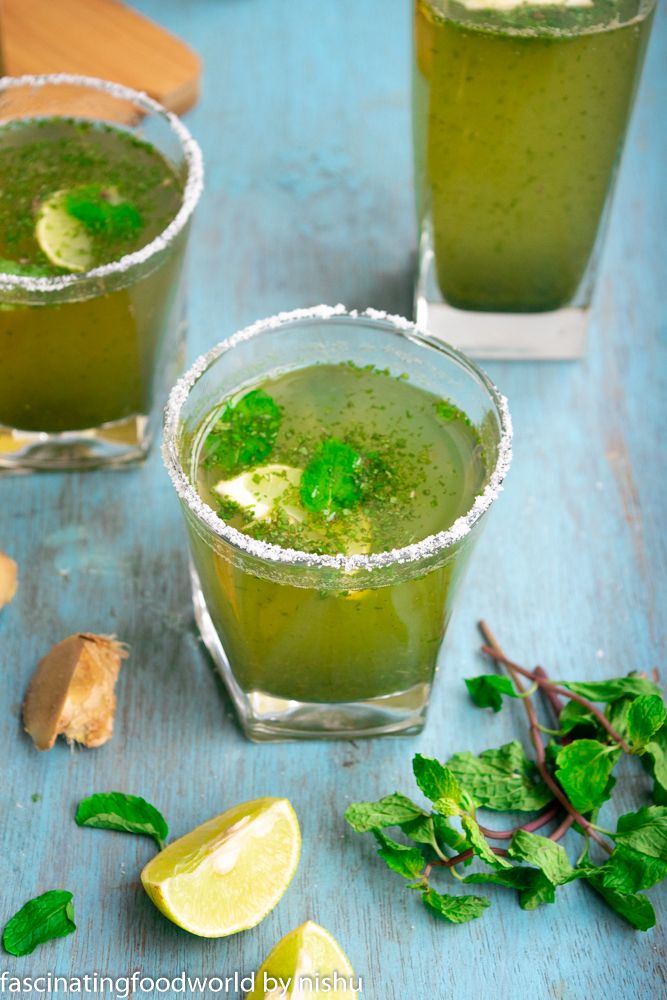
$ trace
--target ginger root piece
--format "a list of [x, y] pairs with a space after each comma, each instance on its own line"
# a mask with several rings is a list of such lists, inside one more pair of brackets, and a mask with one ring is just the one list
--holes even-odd
[[111, 738], [116, 705], [114, 688], [122, 662], [128, 655], [126, 647], [110, 636], [79, 633], [68, 637], [53, 647], [39, 663], [30, 683], [23, 705], [23, 718], [24, 726], [38, 750], [48, 750], [53, 746], [58, 735], [63, 734], [70, 743], [75, 741], [89, 747], [101, 746]]
[[14, 596], [18, 588], [17, 571], [17, 566], [16, 562], [0, 550], [0, 608], [9, 603]]

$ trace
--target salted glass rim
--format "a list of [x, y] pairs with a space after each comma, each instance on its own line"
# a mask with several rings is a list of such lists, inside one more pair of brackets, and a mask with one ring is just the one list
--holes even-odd
[[18, 288], [28, 292], [51, 292], [64, 290], [88, 280], [125, 272], [136, 266], [144, 263], [169, 246], [185, 226], [192, 214], [203, 189], [203, 158], [200, 146], [179, 117], [142, 91], [99, 78], [78, 74], [58, 73], [54, 74], [28, 74], [16, 77], [8, 76], [0, 77], [0, 92], [21, 87], [42, 87], [52, 85], [80, 86], [103, 92], [121, 100], [130, 101], [146, 112], [158, 115], [165, 119], [180, 143], [187, 168], [187, 177], [179, 209], [167, 226], [152, 240], [143, 247], [109, 262], [86, 271], [63, 275], [37, 277], [0, 273], [0, 291]]
[[[499, 494], [512, 458], [512, 424], [507, 401], [483, 370], [462, 353], [444, 342], [436, 339], [404, 317], [372, 309], [363, 311], [351, 310], [340, 304], [334, 307], [323, 305], [280, 313], [252, 324], [220, 342], [205, 354], [201, 355], [172, 388], [165, 410], [162, 457], [179, 499], [210, 532], [244, 554], [272, 564], [312, 567], [324, 567], [349, 573], [426, 560], [461, 541], [488, 509]], [[239, 344], [265, 332], [303, 321], [314, 320], [326, 321], [339, 318], [370, 323], [424, 346], [435, 348], [460, 363], [465, 370], [479, 380], [495, 406], [501, 431], [496, 464], [483, 491], [477, 495], [470, 508], [447, 529], [427, 536], [419, 541], [402, 547], [366, 555], [319, 555], [254, 539], [223, 521], [198, 494], [183, 468], [178, 454], [177, 443], [181, 412], [194, 385], [217, 359]]]

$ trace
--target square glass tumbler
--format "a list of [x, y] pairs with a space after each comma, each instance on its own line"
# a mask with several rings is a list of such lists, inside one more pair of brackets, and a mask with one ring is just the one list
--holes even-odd
[[[182, 266], [190, 219], [202, 188], [202, 162], [200, 149], [180, 120], [146, 95], [106, 81], [61, 74], [0, 79], [0, 152], [12, 154], [22, 130], [36, 140], [59, 128], [76, 126], [89, 138], [116, 130], [124, 134], [125, 169], [134, 169], [134, 157], [151, 148], [163, 159], [165, 171], [173, 173], [181, 193], [166, 226], [143, 247], [88, 270], [60, 268], [44, 277], [39, 268], [16, 266], [13, 261], [0, 261], [0, 471], [57, 470], [124, 464], [144, 457], [150, 444], [152, 403], [156, 393], [165, 392], [182, 368], [185, 326]], [[2, 216], [11, 220], [6, 204]], [[95, 149], [88, 159], [102, 154]]]
[[[364, 314], [323, 306], [278, 315], [235, 334], [198, 360], [172, 391], [166, 412], [163, 457], [180, 500], [189, 539], [194, 610], [201, 634], [223, 677], [247, 736], [257, 741], [291, 738], [344, 738], [419, 731], [423, 727], [441, 645], [465, 565], [485, 514], [499, 491], [511, 458], [511, 424], [505, 401], [485, 375], [462, 354], [422, 332], [405, 319], [370, 311]], [[413, 385], [448, 399], [465, 412], [478, 431], [485, 460], [484, 483], [469, 510], [444, 531], [399, 549], [363, 555], [316, 555], [254, 540], [222, 521], [194, 489], [203, 420], [229, 396], [261, 382], [267, 376], [346, 361], [407, 376]]]
[[575, 3], [508, 0], [484, 3], [473, 0], [414, 0], [413, 123], [415, 180], [420, 243], [415, 308], [417, 323], [475, 357], [562, 359], [582, 356], [597, 264], [616, 174], [655, 10], [655, 0], [584, 0]]

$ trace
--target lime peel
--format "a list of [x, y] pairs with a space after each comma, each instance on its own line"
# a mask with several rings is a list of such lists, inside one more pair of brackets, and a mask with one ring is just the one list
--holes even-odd
[[247, 995], [246, 1000], [273, 1000], [278, 997], [288, 1000], [317, 1000], [334, 995], [339, 1000], [357, 1000], [361, 981], [354, 974], [351, 964], [336, 940], [325, 928], [309, 920], [293, 930], [280, 940], [267, 957], [255, 976], [253, 991]]
[[51, 195], [41, 206], [38, 212], [35, 230], [35, 237], [41, 249], [52, 264], [73, 271], [80, 272], [89, 269], [93, 261], [92, 240], [84, 224], [68, 213], [66, 205], [68, 190], [60, 190]]

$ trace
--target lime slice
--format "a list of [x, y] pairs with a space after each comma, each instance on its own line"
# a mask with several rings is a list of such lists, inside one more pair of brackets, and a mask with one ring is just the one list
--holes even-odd
[[65, 204], [68, 191], [63, 189], [53, 194], [41, 205], [37, 217], [35, 236], [40, 247], [52, 264], [73, 271], [85, 271], [91, 267], [93, 260], [92, 241], [89, 233], [83, 223], [69, 214]]
[[276, 1000], [280, 997], [286, 1000], [319, 1000], [335, 996], [336, 1000], [357, 1000], [359, 983], [346, 956], [334, 938], [322, 927], [309, 920], [282, 938], [270, 953], [255, 976], [253, 991], [246, 996], [246, 1000]]
[[279, 901], [294, 875], [300, 855], [301, 837], [297, 816], [288, 800], [266, 797], [241, 804], [201, 825], [163, 850], [148, 863], [141, 873], [141, 880], [148, 895], [162, 913], [179, 926], [193, 934], [204, 937], [222, 937], [256, 926]]
[[294, 467], [278, 464], [268, 464], [245, 472], [230, 480], [222, 480], [214, 488], [215, 492], [224, 498], [235, 502], [244, 508], [250, 509], [255, 520], [263, 520], [269, 517], [276, 507], [286, 514], [290, 521], [298, 523], [307, 520], [307, 512], [296, 503], [290, 502], [289, 493], [295, 500], [295, 491], [300, 485], [302, 470]]

